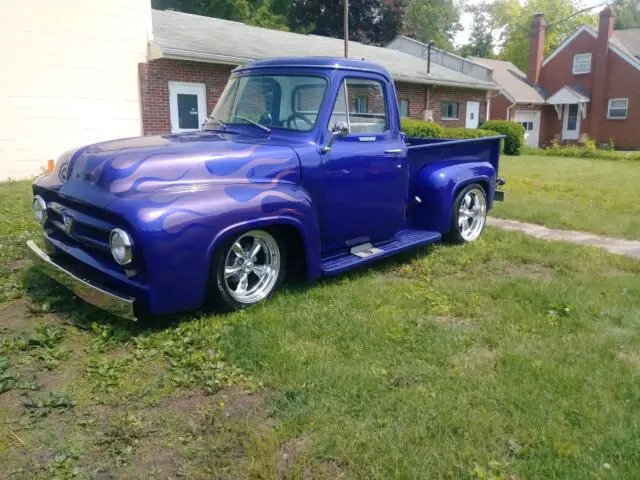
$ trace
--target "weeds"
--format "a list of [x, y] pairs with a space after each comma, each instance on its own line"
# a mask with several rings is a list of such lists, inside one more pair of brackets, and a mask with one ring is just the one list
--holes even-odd
[[68, 396], [49, 392], [48, 395], [38, 398], [33, 397], [27, 394], [24, 395], [23, 404], [24, 407], [32, 417], [42, 418], [47, 416], [56, 410], [65, 410], [75, 407], [76, 403]]

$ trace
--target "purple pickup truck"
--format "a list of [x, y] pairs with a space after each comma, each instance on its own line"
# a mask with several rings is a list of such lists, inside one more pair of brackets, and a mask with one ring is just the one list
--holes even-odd
[[458, 140], [411, 138], [402, 133], [393, 80], [385, 69], [371, 62], [340, 58], [280, 58], [255, 62], [235, 68], [214, 110], [199, 132], [121, 139], [90, 145], [61, 154], [52, 173], [39, 177], [33, 184], [35, 218], [44, 229], [44, 251], [29, 240], [30, 254], [45, 271], [89, 303], [129, 319], [199, 308], [209, 299], [225, 310], [241, 309], [269, 298], [292, 273], [312, 280], [324, 275], [334, 275], [414, 247], [440, 241], [469, 242], [479, 238], [494, 200], [502, 200], [502, 192], [496, 191], [501, 137]]

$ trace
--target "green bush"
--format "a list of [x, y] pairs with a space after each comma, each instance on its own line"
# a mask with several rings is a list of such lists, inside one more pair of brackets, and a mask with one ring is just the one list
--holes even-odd
[[417, 120], [402, 118], [401, 121], [401, 130], [410, 137], [419, 138], [442, 138], [442, 127], [434, 122], [428, 122]]
[[477, 138], [501, 135], [494, 131], [483, 129], [470, 129], [459, 127], [443, 127], [436, 123], [403, 118], [401, 124], [402, 131], [406, 133], [409, 137], [420, 138], [439, 138], [454, 139]]
[[478, 138], [496, 136], [501, 134], [493, 130], [482, 129], [471, 129], [459, 127], [443, 127], [442, 138], [455, 139], [459, 139]]
[[553, 156], [560, 157], [593, 158], [609, 160], [629, 160], [640, 161], [640, 152], [626, 152], [591, 148], [574, 145], [568, 146], [554, 146], [547, 148], [534, 148], [526, 146], [522, 148], [522, 153], [529, 155]]
[[508, 155], [519, 155], [524, 144], [524, 127], [518, 123], [506, 120], [490, 120], [481, 125], [482, 129], [492, 130], [501, 134], [507, 135], [504, 141], [504, 153]]

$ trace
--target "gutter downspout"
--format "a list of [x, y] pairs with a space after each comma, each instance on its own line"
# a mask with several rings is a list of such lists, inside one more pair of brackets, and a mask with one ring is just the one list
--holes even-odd
[[510, 109], [516, 105], [517, 103], [516, 101], [509, 106], [507, 108], [506, 112], [507, 116], [506, 120], [511, 120], [510, 113]]

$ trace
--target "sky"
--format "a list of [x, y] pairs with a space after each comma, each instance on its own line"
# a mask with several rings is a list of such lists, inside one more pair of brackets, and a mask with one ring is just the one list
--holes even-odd
[[[464, 12], [461, 16], [461, 22], [464, 28], [463, 30], [457, 33], [454, 39], [454, 43], [456, 47], [458, 47], [468, 42], [472, 26], [472, 15]], [[587, 7], [595, 5], [602, 4], [604, 0], [582, 0], [584, 1], [575, 2], [586, 8]], [[465, 4], [472, 5], [477, 4], [482, 2], [482, 0], [466, 0]], [[520, 0], [523, 4], [522, 0]]]

